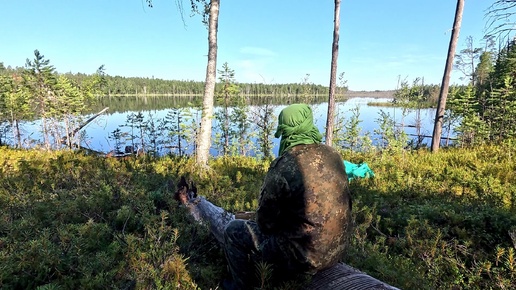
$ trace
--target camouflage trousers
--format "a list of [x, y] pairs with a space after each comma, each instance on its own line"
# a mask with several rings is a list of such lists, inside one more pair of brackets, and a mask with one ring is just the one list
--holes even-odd
[[259, 287], [263, 289], [266, 286], [276, 285], [283, 281], [303, 279], [307, 276], [303, 274], [307, 268], [300, 264], [291, 250], [288, 250], [288, 244], [283, 238], [276, 236], [262, 234], [257, 224], [253, 221], [236, 219], [230, 222], [227, 226], [224, 233], [224, 246], [227, 262], [228, 260], [229, 270], [233, 280], [233, 289], [254, 289], [254, 287]]

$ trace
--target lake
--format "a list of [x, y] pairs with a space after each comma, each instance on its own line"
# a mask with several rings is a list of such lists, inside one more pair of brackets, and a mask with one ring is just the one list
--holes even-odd
[[[98, 151], [105, 152], [111, 151], [115, 146], [113, 139], [108, 137], [117, 129], [128, 131], [129, 127], [121, 127], [126, 123], [128, 115], [141, 112], [146, 119], [160, 120], [165, 118], [170, 109], [154, 109], [151, 104], [137, 110], [131, 110], [109, 112], [101, 116], [91, 123], [84, 129], [86, 137], [82, 143], [82, 146]], [[403, 117], [402, 108], [390, 107], [383, 107], [369, 106], [368, 102], [387, 102], [391, 99], [363, 98], [353, 98], [346, 101], [337, 103], [337, 107], [340, 117], [349, 120], [352, 115], [351, 110], [358, 108], [361, 132], [362, 135], [368, 131], [374, 141], [380, 137], [373, 132], [379, 129], [378, 121], [381, 111], [387, 114], [399, 124], [412, 125], [416, 125], [418, 112], [416, 111], [410, 111], [407, 115]], [[423, 109], [419, 111], [421, 129], [420, 130], [421, 135], [432, 136], [435, 113], [435, 109]], [[327, 107], [327, 103], [322, 103], [311, 105], [314, 113], [314, 120], [322, 134], [325, 130]], [[200, 117], [200, 112], [194, 108], [187, 108], [191, 120], [187, 121], [185, 116], [184, 118], [185, 122], [196, 122], [195, 117]], [[406, 133], [416, 135], [417, 133], [415, 126], [404, 128]], [[286, 105], [278, 105], [274, 107], [274, 114], [276, 117]], [[273, 153], [277, 155], [279, 144], [279, 139], [274, 138], [274, 143]], [[217, 149], [211, 149], [211, 155], [218, 155]], [[430, 138], [425, 138], [422, 143], [427, 144], [431, 142]], [[168, 149], [160, 148], [160, 153], [166, 153]], [[251, 110], [255, 110], [259, 107], [255, 105], [250, 107]], [[443, 136], [447, 136], [447, 131], [443, 128]], [[216, 107], [214, 111], [220, 111], [221, 107]], [[191, 145], [186, 152], [192, 152]], [[213, 123], [216, 129], [217, 123], [215, 119]], [[251, 127], [252, 132], [259, 129]], [[218, 132], [214, 129], [213, 136]], [[410, 138], [417, 138], [411, 135]]]
[[[92, 109], [98, 111], [103, 108], [109, 106], [109, 110], [82, 129], [81, 146], [97, 151], [106, 153], [115, 149], [117, 143], [113, 137], [113, 132], [118, 129], [124, 135], [119, 140], [119, 148], [123, 150], [125, 146], [134, 143], [126, 136], [130, 134], [131, 128], [127, 125], [129, 116], [140, 113], [145, 121], [153, 120], [155, 129], [161, 121], [174, 109], [182, 118], [181, 122], [183, 130], [191, 132], [184, 139], [192, 139], [181, 144], [183, 152], [190, 155], [193, 151], [193, 130], [200, 121], [200, 109], [187, 104], [195, 103], [193, 99], [179, 100], [173, 97], [163, 98], [106, 98]], [[368, 134], [374, 145], [378, 145], [380, 137], [375, 131], [380, 129], [379, 119], [382, 113], [395, 121], [399, 130], [402, 123], [404, 125], [403, 130], [408, 134], [410, 139], [417, 140], [416, 135], [431, 136], [432, 134], [435, 115], [435, 109], [430, 108], [410, 111], [403, 116], [403, 108], [388, 106], [384, 107], [370, 106], [370, 102], [378, 103], [392, 101], [390, 99], [359, 97], [335, 103], [340, 120], [347, 122], [358, 112], [360, 123], [360, 135]], [[22, 122], [21, 129], [24, 141], [25, 147], [29, 147], [42, 142], [41, 126], [39, 121], [31, 122]], [[327, 108], [327, 102], [320, 102], [311, 105], [314, 115], [314, 120], [321, 133], [325, 132]], [[168, 141], [156, 146], [159, 154], [178, 153], [177, 142]], [[257, 143], [256, 133], [262, 131], [252, 121], [250, 131], [256, 135], [249, 137], [251, 143]], [[275, 119], [286, 105], [273, 105], [274, 125], [273, 135], [276, 124]], [[158, 131], [155, 137], [161, 141], [165, 141], [168, 137], [168, 131]], [[273, 155], [277, 154], [280, 140], [272, 137], [273, 141]], [[213, 144], [219, 131], [215, 117], [213, 123]], [[255, 112], [264, 107], [256, 104], [249, 106], [251, 112]], [[431, 142], [431, 138], [422, 138], [423, 147]], [[454, 132], [448, 133], [444, 127], [442, 136], [455, 136]], [[253, 156], [260, 150], [251, 148], [247, 154]], [[214, 156], [220, 154], [214, 146], [209, 152]], [[7, 131], [8, 140], [12, 141], [12, 133]], [[139, 138], [133, 138], [135, 144], [140, 143]], [[215, 112], [220, 112], [222, 107], [215, 107]], [[419, 122], [420, 126], [419, 134], [415, 125]], [[148, 138], [145, 142], [147, 147], [152, 138]], [[165, 146], [168, 142], [174, 146]], [[135, 131], [132, 135], [138, 135]]]

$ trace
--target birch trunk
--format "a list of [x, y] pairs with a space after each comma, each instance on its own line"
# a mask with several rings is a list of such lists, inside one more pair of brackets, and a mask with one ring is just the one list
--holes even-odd
[[206, 73], [205, 88], [203, 100], [202, 117], [200, 127], [200, 131], [197, 142], [196, 153], [196, 162], [203, 167], [208, 166], [209, 151], [211, 144], [212, 121], [213, 117], [213, 109], [216, 75], [217, 47], [217, 41], [218, 21], [220, 0], [211, 0], [210, 3], [209, 14], [208, 41], [209, 45], [208, 56], [208, 60]]

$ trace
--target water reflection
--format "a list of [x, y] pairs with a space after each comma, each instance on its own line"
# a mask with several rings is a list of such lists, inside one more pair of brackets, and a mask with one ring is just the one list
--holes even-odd
[[[194, 106], [201, 106], [202, 102], [202, 96], [194, 95], [168, 96], [164, 95], [148, 96], [107, 96], [99, 98], [94, 106], [93, 105], [88, 113], [94, 113], [99, 111], [106, 107], [110, 107], [111, 113], [120, 113], [146, 111], [153, 110], [158, 111], [173, 108], [188, 108]], [[291, 103], [306, 102], [315, 104], [323, 102], [327, 100], [327, 96], [320, 95], [307, 97], [299, 95], [295, 95], [286, 97], [262, 95], [254, 96], [245, 97], [247, 104], [254, 106], [259, 106], [267, 104], [274, 105], [282, 105]]]
[[[107, 137], [114, 131], [118, 129], [127, 131], [128, 127], [120, 127], [126, 125], [128, 116], [140, 112], [147, 119], [151, 118], [156, 121], [164, 119], [173, 106], [183, 108], [182, 114], [186, 114], [183, 118], [186, 126], [192, 126], [200, 121], [200, 108], [190, 106], [195, 101], [193, 97], [191, 100], [168, 100], [172, 103], [163, 104], [159, 99], [152, 99], [142, 100], [144, 106], [140, 103], [136, 105], [127, 102], [98, 119], [85, 128], [86, 137], [81, 145], [97, 151], [106, 152], [113, 150], [115, 146], [114, 140]], [[379, 129], [378, 121], [381, 110], [395, 120], [397, 124], [414, 125], [418, 122], [417, 114], [420, 116], [420, 135], [431, 135], [433, 128], [433, 120], [435, 116], [435, 109], [423, 109], [418, 112], [412, 111], [406, 115], [402, 115], [402, 109], [393, 107], [378, 107], [368, 106], [368, 102], [388, 102], [390, 99], [358, 98], [354, 98], [341, 102], [337, 102], [338, 115], [348, 121], [352, 115], [351, 110], [358, 108], [360, 121], [361, 135], [369, 133], [374, 143], [380, 137], [373, 132]], [[325, 130], [327, 107], [327, 102], [312, 104], [315, 123], [323, 134]], [[286, 105], [277, 103], [274, 107], [274, 114], [276, 117]], [[405, 132], [410, 135], [418, 135], [415, 127], [406, 127]], [[277, 155], [279, 144], [279, 139], [273, 139], [273, 153]], [[214, 118], [213, 123], [213, 139], [219, 132], [215, 129], [219, 126]], [[193, 149], [193, 144], [185, 144], [187, 153], [191, 153]], [[108, 106], [116, 100], [107, 100], [101, 106]], [[251, 105], [249, 110], [255, 110], [261, 105]], [[162, 146], [159, 149], [160, 153], [166, 153], [167, 149]], [[423, 139], [423, 144], [430, 144], [430, 139]], [[211, 151], [212, 155], [219, 154], [214, 147]], [[255, 123], [251, 131], [258, 130]], [[222, 107], [216, 107], [215, 112], [220, 111]], [[137, 110], [131, 110], [132, 106], [140, 108]], [[448, 132], [443, 132], [444, 136]], [[255, 144], [257, 140], [252, 140]]]

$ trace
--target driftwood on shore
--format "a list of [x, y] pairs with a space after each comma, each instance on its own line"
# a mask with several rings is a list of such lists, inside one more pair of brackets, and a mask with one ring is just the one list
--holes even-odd
[[[389, 290], [400, 290], [370, 276], [350, 266], [340, 262], [339, 264], [319, 272], [313, 276], [311, 282], [303, 288], [309, 290], [314, 289], [325, 290], [329, 289], [336, 290], [378, 290], [382, 289]], [[220, 243], [223, 243], [224, 234], [224, 230], [227, 224], [235, 218], [234, 214], [230, 213], [206, 200], [204, 197], [199, 196], [191, 199], [186, 205], [190, 213], [196, 221], [203, 223], [207, 223], [211, 232]]]

